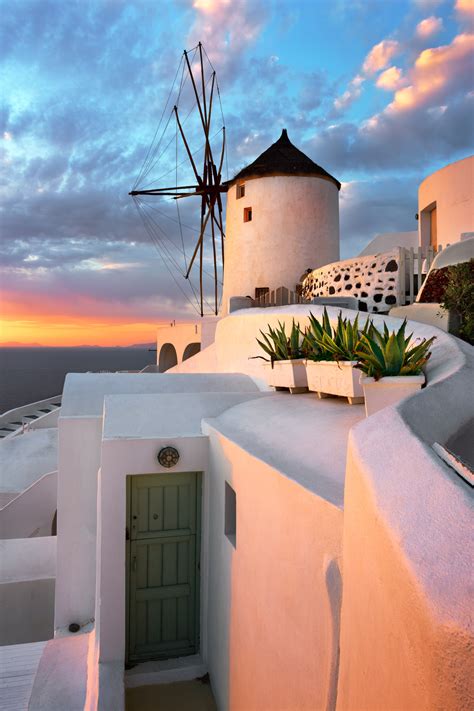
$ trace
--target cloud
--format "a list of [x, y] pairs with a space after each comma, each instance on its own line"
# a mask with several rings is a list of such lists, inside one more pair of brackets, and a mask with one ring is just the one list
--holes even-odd
[[398, 67], [394, 66], [381, 73], [377, 79], [376, 84], [377, 87], [390, 91], [393, 91], [400, 87], [403, 81], [403, 77], [402, 72]]
[[239, 63], [246, 50], [255, 43], [262, 31], [270, 15], [268, 3], [252, 0], [192, 0], [192, 7], [195, 12], [195, 19], [187, 38], [187, 45], [191, 47], [201, 41], [205, 48], [213, 65], [219, 68], [219, 77], [228, 84], [232, 83], [238, 74]]
[[400, 52], [400, 44], [396, 41], [387, 39], [380, 42], [373, 47], [366, 56], [361, 70], [349, 83], [347, 88], [344, 93], [335, 99], [333, 103], [333, 111], [330, 115], [334, 117], [340, 114], [350, 107], [361, 95], [363, 85], [367, 78], [372, 76], [386, 67], [394, 55]]
[[340, 194], [340, 213], [341, 255], [343, 259], [359, 253], [374, 236], [381, 233], [393, 231], [409, 231], [418, 229], [415, 214], [417, 210], [417, 197], [418, 185], [422, 176], [418, 175], [402, 179], [390, 177], [381, 179], [353, 181], [343, 183]]
[[401, 49], [398, 41], [392, 40], [383, 40], [374, 46], [367, 55], [363, 64], [363, 71], [369, 76], [370, 76], [387, 67], [390, 61]]
[[474, 53], [474, 35], [464, 33], [456, 36], [451, 44], [425, 50], [420, 53], [416, 60], [413, 68], [408, 74], [409, 85], [397, 91], [393, 101], [388, 107], [387, 111], [398, 112], [412, 110], [420, 106], [432, 105], [437, 101], [443, 101], [446, 97], [463, 88], [468, 91], [472, 83], [472, 65]]
[[422, 106], [410, 111], [401, 112], [385, 111], [359, 125], [352, 122], [344, 122], [320, 131], [315, 137], [306, 143], [306, 150], [316, 161], [341, 180], [345, 180], [348, 176], [374, 170], [380, 172], [422, 170], [428, 173], [431, 166], [441, 167], [443, 163], [463, 157], [472, 152], [474, 144], [474, 124], [472, 120], [474, 109], [474, 91], [451, 98], [448, 104], [440, 106]]
[[474, 3], [470, 0], [456, 0], [455, 6], [455, 10], [463, 17], [474, 17]]
[[419, 22], [416, 28], [416, 35], [422, 39], [426, 39], [438, 33], [442, 29], [443, 25], [442, 19], [434, 16], [431, 16]]
[[412, 0], [415, 7], [424, 11], [433, 9], [437, 7], [442, 4], [445, 0]]
[[362, 75], [358, 74], [351, 81], [343, 94], [335, 99], [333, 105], [336, 112], [341, 112], [345, 110], [360, 96], [365, 79]]

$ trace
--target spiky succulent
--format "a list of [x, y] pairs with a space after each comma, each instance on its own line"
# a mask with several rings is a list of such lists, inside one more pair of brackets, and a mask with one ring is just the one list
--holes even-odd
[[435, 338], [425, 339], [410, 346], [413, 335], [405, 336], [406, 318], [398, 331], [390, 332], [385, 322], [383, 332], [379, 331], [372, 323], [367, 332], [362, 334], [360, 342], [356, 350], [356, 356], [358, 360], [357, 367], [370, 377], [374, 377], [376, 381], [385, 376], [420, 375], [431, 354], [430, 348]]
[[290, 335], [286, 335], [286, 328], [284, 323], [278, 322], [278, 328], [273, 328], [268, 324], [268, 333], [260, 332], [263, 340], [256, 339], [258, 343], [268, 357], [262, 356], [254, 356], [273, 363], [278, 360], [291, 360], [306, 357], [302, 345], [303, 337], [299, 325], [293, 319]]
[[353, 322], [347, 318], [343, 318], [340, 311], [338, 315], [337, 327], [333, 328], [325, 307], [321, 323], [310, 313], [310, 324], [305, 334], [305, 342], [308, 359], [319, 360], [351, 361], [357, 360], [356, 351], [362, 336], [367, 330], [369, 326], [368, 320], [361, 332], [359, 328], [358, 314]]

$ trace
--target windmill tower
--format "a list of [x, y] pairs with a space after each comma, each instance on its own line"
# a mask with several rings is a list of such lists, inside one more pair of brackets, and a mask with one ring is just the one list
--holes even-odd
[[222, 305], [222, 315], [227, 315], [230, 296], [259, 296], [266, 289], [275, 289], [283, 285], [293, 290], [303, 272], [339, 260], [339, 190], [341, 186], [337, 180], [293, 145], [288, 138], [287, 131], [283, 129], [281, 137], [253, 162], [238, 173], [228, 184], [226, 224], [226, 253]]

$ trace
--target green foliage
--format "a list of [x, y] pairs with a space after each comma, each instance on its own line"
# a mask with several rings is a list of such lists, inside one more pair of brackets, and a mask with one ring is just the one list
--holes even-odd
[[305, 334], [305, 347], [308, 359], [314, 360], [357, 361], [356, 351], [362, 336], [367, 330], [369, 326], [368, 320], [361, 333], [359, 328], [358, 315], [352, 323], [348, 318], [343, 318], [339, 311], [337, 326], [333, 329], [325, 307], [323, 314], [322, 324], [310, 313], [310, 324]]
[[269, 325], [267, 334], [260, 330], [263, 340], [256, 339], [258, 343], [268, 357], [260, 356], [255, 356], [272, 363], [278, 360], [291, 360], [305, 357], [302, 345], [303, 337], [299, 325], [293, 320], [291, 332], [288, 337], [286, 333], [285, 325], [278, 321], [278, 327], [274, 329]]
[[448, 267], [448, 279], [443, 300], [440, 305], [446, 310], [453, 311], [457, 313], [460, 319], [459, 337], [474, 346], [474, 258], [469, 261]]
[[385, 322], [383, 332], [381, 332], [371, 323], [366, 332], [361, 334], [361, 339], [356, 351], [356, 356], [359, 361], [357, 367], [363, 371], [367, 376], [377, 379], [386, 376], [420, 375], [431, 354], [429, 349], [436, 338], [424, 339], [418, 344], [410, 345], [413, 334], [405, 337], [406, 318], [397, 333], [394, 331], [390, 333]]

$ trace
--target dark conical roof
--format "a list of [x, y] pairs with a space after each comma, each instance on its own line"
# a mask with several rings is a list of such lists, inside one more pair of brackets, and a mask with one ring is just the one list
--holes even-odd
[[287, 130], [283, 129], [280, 138], [266, 150], [253, 162], [239, 172], [228, 184], [245, 178], [269, 175], [289, 175], [318, 176], [332, 181], [340, 189], [341, 185], [339, 181], [318, 165], [292, 144], [288, 137]]

